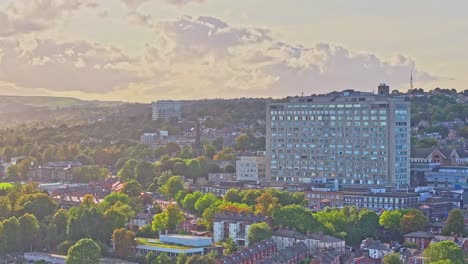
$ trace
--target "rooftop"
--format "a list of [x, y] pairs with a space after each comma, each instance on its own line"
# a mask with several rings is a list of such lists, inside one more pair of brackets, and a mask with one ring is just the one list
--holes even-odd
[[194, 248], [196, 247], [185, 246], [173, 244], [170, 244], [162, 242], [158, 239], [138, 238], [136, 238], [137, 245], [138, 244], [139, 244], [147, 246], [152, 246], [162, 248], [176, 249], [185, 250]]

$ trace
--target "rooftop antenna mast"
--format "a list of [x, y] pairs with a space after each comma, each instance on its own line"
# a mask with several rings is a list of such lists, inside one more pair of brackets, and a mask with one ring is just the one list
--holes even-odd
[[410, 90], [413, 90], [414, 89], [413, 82], [413, 69], [411, 70], [410, 81]]

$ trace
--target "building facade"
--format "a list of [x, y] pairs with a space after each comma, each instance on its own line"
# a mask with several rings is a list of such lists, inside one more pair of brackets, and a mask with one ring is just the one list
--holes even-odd
[[289, 102], [277, 102], [267, 104], [266, 163], [267, 176], [276, 181], [284, 181], [313, 182], [318, 179], [337, 179], [341, 185], [353, 184], [405, 186], [409, 184], [410, 174], [410, 103], [406, 99], [388, 95], [389, 86], [380, 85], [378, 94], [363, 92], [351, 91], [335, 92], [324, 95], [305, 97], [296, 97], [290, 98]]
[[152, 103], [152, 119], [154, 120], [167, 119], [173, 119], [173, 118], [178, 120], [181, 119], [182, 115], [182, 106], [181, 102], [177, 101], [168, 100], [164, 100], [162, 101], [157, 101]]
[[415, 193], [387, 192], [380, 193], [364, 192], [357, 192], [345, 191], [343, 195], [344, 201], [344, 206], [355, 206], [359, 208], [380, 209], [398, 209], [413, 208], [418, 205], [419, 201], [419, 194]]
[[240, 156], [236, 161], [236, 181], [254, 181], [263, 180], [266, 178], [265, 171], [265, 152], [260, 152], [253, 156]]

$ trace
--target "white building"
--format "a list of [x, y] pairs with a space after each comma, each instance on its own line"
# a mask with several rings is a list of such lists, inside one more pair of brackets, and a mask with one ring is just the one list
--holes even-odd
[[256, 181], [265, 179], [265, 152], [258, 152], [256, 156], [241, 156], [237, 159], [236, 164], [236, 181]]
[[377, 259], [383, 259], [384, 256], [388, 254], [393, 253], [395, 250], [388, 244], [380, 242], [382, 241], [376, 240], [371, 239], [373, 238], [367, 238], [369, 239], [364, 239], [361, 244], [361, 249], [365, 251], [368, 251], [369, 255], [370, 258]]
[[166, 119], [170, 119], [174, 118], [178, 120], [181, 119], [182, 113], [182, 106], [181, 102], [177, 101], [166, 100], [162, 101], [157, 101], [152, 103], [152, 119], [155, 120]]
[[293, 230], [285, 229], [280, 229], [273, 232], [272, 238], [275, 242], [279, 250], [290, 247], [298, 243], [302, 242], [307, 245], [309, 252], [313, 254], [318, 254], [323, 250], [332, 248], [340, 252], [345, 251], [345, 241], [331, 236], [318, 234], [308, 234], [306, 235]]
[[140, 138], [140, 142], [141, 144], [146, 145], [152, 147], [156, 144], [159, 138], [159, 134], [157, 133], [144, 133]]
[[224, 241], [228, 238], [232, 238], [237, 245], [245, 246], [249, 246], [248, 235], [248, 231], [251, 225], [255, 223], [265, 222], [269, 223], [269, 217], [260, 215], [246, 214], [237, 214], [222, 213], [214, 215], [213, 226], [213, 242], [219, 242]]

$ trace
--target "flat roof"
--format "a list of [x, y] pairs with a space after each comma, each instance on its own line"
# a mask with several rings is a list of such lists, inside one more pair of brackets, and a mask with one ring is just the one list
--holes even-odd
[[148, 246], [152, 246], [161, 248], [176, 249], [184, 250], [196, 248], [200, 248], [198, 247], [190, 246], [186, 246], [171, 244], [166, 243], [162, 242], [158, 239], [140, 238], [136, 238], [137, 243], [143, 245]]

